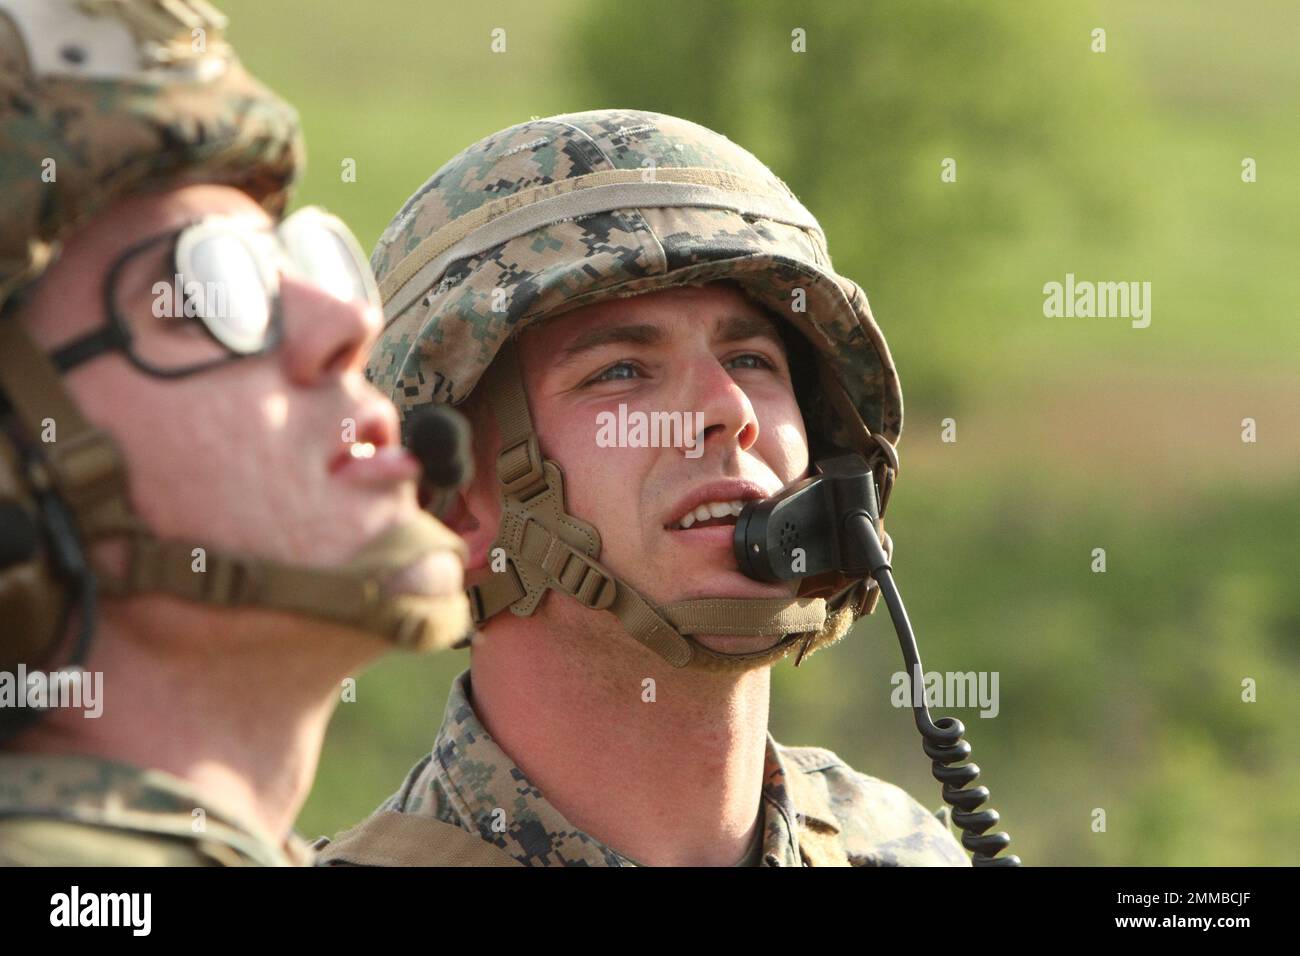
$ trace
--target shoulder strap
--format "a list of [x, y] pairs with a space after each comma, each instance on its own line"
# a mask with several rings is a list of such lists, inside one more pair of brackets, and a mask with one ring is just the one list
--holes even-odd
[[475, 834], [431, 817], [386, 810], [375, 815], [343, 833], [319, 851], [316, 860], [321, 864], [343, 864], [373, 866], [505, 867], [523, 865], [504, 851]]

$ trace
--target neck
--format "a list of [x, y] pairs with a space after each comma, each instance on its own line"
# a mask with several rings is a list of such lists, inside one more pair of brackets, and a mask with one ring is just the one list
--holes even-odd
[[215, 807], [260, 828], [267, 836], [283, 845], [312, 784], [324, 733], [345, 676], [354, 675], [379, 649], [378, 642], [363, 641], [340, 628], [269, 611], [212, 609], [151, 595], [106, 604], [84, 669], [102, 673], [103, 705], [100, 717], [88, 720], [80, 711], [53, 711], [14, 741], [14, 749], [35, 753], [87, 755], [168, 773], [186, 782]]
[[[767, 729], [770, 674], [767, 667], [741, 672], [705, 672], [673, 668], [640, 646], [615, 623], [593, 622], [595, 613], [574, 608], [569, 620], [505, 617], [494, 620], [473, 650], [471, 683], [474, 709], [493, 738], [569, 822], [624, 855], [646, 865], [728, 866], [745, 856], [759, 824]], [[555, 600], [543, 611], [558, 611]]]

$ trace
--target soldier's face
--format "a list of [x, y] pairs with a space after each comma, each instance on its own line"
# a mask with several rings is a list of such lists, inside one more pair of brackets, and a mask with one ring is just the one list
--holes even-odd
[[[712, 284], [701, 287], [682, 287], [587, 306], [535, 326], [523, 335], [519, 349], [523, 376], [542, 451], [563, 467], [569, 512], [595, 525], [602, 535], [601, 561], [654, 601], [665, 602], [702, 596], [763, 597], [793, 594], [796, 585], [763, 584], [741, 575], [732, 552], [733, 514], [682, 519], [700, 504], [768, 496], [808, 471], [808, 443], [785, 352], [773, 321], [731, 284]], [[751, 637], [709, 641], [719, 650], [754, 649]]]
[[[156, 535], [317, 567], [343, 563], [372, 536], [416, 514], [414, 459], [400, 450], [396, 410], [363, 379], [364, 358], [380, 327], [379, 310], [362, 302], [343, 302], [304, 280], [281, 276], [283, 339], [276, 350], [176, 380], [153, 377], [132, 366], [123, 352], [109, 352], [67, 372], [64, 384], [86, 417], [112, 434], [125, 452], [132, 503]], [[20, 314], [48, 352], [106, 322], [102, 288], [107, 270], [127, 246], [211, 215], [245, 217], [251, 224], [270, 225], [267, 214], [246, 194], [228, 187], [201, 185], [121, 201], [82, 229], [38, 285]], [[118, 299], [126, 308], [148, 316], [155, 282], [173, 282], [170, 248], [165, 244], [125, 274]], [[166, 349], [180, 357], [188, 337], [207, 354], [212, 346], [194, 320], [150, 326], [146, 335], [172, 336]], [[430, 586], [438, 593], [454, 593], [462, 584], [458, 558], [445, 554], [432, 557]], [[351, 457], [351, 440], [378, 446], [372, 459]]]

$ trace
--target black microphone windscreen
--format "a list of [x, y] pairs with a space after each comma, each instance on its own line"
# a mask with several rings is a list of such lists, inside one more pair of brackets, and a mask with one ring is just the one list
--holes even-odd
[[471, 480], [473, 475], [473, 464], [470, 443], [470, 427], [464, 417], [449, 406], [434, 404], [413, 412], [407, 424], [407, 446], [421, 463], [426, 481], [439, 488], [456, 488]]

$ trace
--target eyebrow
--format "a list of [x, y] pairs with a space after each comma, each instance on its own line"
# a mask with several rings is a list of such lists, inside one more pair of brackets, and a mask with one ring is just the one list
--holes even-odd
[[[571, 364], [584, 353], [611, 344], [626, 344], [646, 346], [662, 345], [669, 336], [661, 326], [642, 323], [592, 329], [578, 335], [569, 345], [562, 349], [555, 366]], [[718, 321], [714, 329], [714, 341], [728, 343], [759, 337], [768, 339], [784, 353], [785, 346], [773, 322], [765, 317], [744, 314], [728, 316]]]

